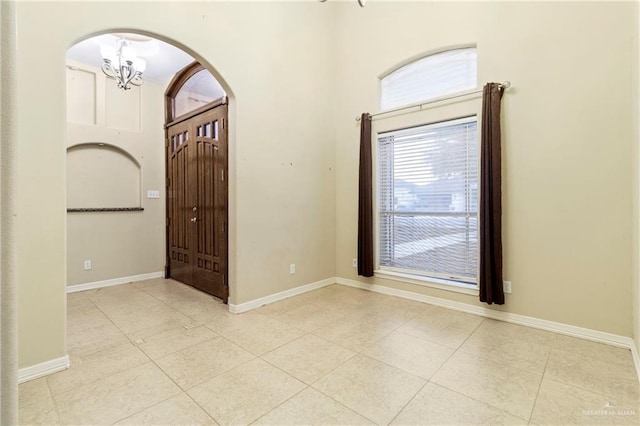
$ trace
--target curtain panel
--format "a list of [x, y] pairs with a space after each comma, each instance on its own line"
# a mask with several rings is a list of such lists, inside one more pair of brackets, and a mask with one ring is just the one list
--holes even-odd
[[373, 194], [372, 171], [372, 151], [371, 128], [371, 116], [367, 113], [363, 113], [361, 117], [360, 149], [359, 166], [359, 186], [358, 209], [358, 246], [357, 263], [358, 275], [366, 277], [371, 277], [374, 273], [374, 252], [373, 229]]
[[495, 83], [487, 83], [483, 90], [481, 142], [480, 202], [479, 221], [480, 236], [479, 241], [480, 252], [479, 257], [479, 289], [480, 301], [490, 304], [504, 304], [502, 260], [502, 233], [501, 176], [501, 129], [500, 122], [501, 100], [503, 93], [502, 85]]

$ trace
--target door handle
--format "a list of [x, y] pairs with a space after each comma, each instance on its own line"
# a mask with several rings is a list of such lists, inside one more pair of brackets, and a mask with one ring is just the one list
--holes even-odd
[[198, 222], [197, 221], [197, 217], [194, 217], [190, 219], [192, 223]]

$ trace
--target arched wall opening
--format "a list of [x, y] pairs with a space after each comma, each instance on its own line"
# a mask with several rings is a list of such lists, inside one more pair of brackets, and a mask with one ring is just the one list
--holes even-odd
[[[122, 194], [103, 194], [93, 193], [81, 183], [67, 181], [68, 211], [65, 231], [67, 235], [67, 293], [129, 281], [164, 276], [166, 259], [165, 221], [166, 213], [164, 138], [164, 92], [173, 77], [184, 65], [176, 56], [156, 61], [164, 67], [166, 76], [145, 80], [145, 74], [151, 74], [149, 67], [143, 74], [143, 85], [124, 91], [116, 88], [116, 82], [102, 74], [99, 63], [87, 64], [88, 60], [78, 60], [78, 55], [89, 57], [86, 45], [83, 52], [70, 54], [75, 47], [110, 34], [127, 34], [143, 36], [172, 46], [199, 63], [212, 75], [225, 93], [228, 104], [229, 176], [228, 206], [229, 212], [228, 250], [229, 254], [228, 278], [231, 302], [234, 296], [235, 262], [234, 256], [235, 222], [234, 182], [235, 168], [235, 98], [231, 89], [219, 72], [203, 57], [184, 45], [166, 37], [152, 32], [119, 28], [91, 33], [78, 39], [67, 50], [67, 153], [77, 153], [77, 147], [93, 148], [94, 155], [101, 146], [89, 141], [99, 141], [116, 151], [124, 152], [139, 165], [139, 202], [131, 205], [94, 205], [96, 200], [120, 200]], [[66, 156], [67, 179], [72, 179], [78, 170], [70, 171], [69, 166], [83, 164]], [[85, 202], [87, 209], [78, 208], [79, 201], [73, 197], [80, 193], [91, 194]], [[96, 192], [108, 191], [118, 186], [103, 184]], [[113, 181], [124, 179], [114, 166]], [[92, 56], [99, 54], [100, 45], [96, 45]], [[85, 163], [82, 167], [85, 171], [92, 168]], [[174, 58], [177, 64], [168, 64]], [[172, 70], [168, 75], [166, 69]]]
[[[159, 8], [143, 2], [26, 3], [18, 8], [16, 39], [21, 47], [14, 63], [16, 70], [15, 90], [21, 94], [16, 100], [16, 176], [18, 184], [15, 195], [19, 219], [14, 248], [17, 265], [19, 364], [22, 378], [35, 365], [50, 372], [66, 366], [66, 328], [67, 296], [66, 239], [68, 214], [66, 210], [66, 150], [68, 135], [66, 127], [65, 54], [71, 45], [94, 35], [122, 31], [148, 35], [181, 47], [211, 71], [223, 85], [229, 98], [229, 198], [230, 304], [246, 309], [257, 304], [263, 298], [335, 276], [335, 213], [336, 171], [334, 141], [333, 72], [327, 65], [335, 58], [330, 44], [333, 13], [312, 3], [218, 3], [172, 3]], [[36, 64], [48, 63], [46, 77]], [[320, 49], [309, 55], [309, 46], [320, 43]], [[64, 20], [64, 16], [83, 16], [81, 20]], [[290, 274], [290, 263], [296, 263], [296, 274]], [[109, 142], [101, 137], [82, 139]]]

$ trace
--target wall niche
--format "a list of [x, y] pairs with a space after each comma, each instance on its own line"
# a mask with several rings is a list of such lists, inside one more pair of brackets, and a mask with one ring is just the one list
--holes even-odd
[[142, 172], [140, 163], [129, 153], [119, 147], [105, 143], [96, 142], [73, 145], [67, 149], [67, 207], [69, 212], [88, 211], [142, 211], [141, 196]]

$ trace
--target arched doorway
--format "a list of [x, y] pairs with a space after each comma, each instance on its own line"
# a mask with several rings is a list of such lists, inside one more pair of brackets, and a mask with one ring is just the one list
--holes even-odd
[[167, 246], [166, 277], [178, 280], [222, 299], [225, 304], [228, 300], [228, 121], [227, 96], [213, 75], [197, 62], [193, 62], [176, 74], [165, 92], [165, 122], [166, 136], [165, 143], [167, 210]]
[[[113, 191], [86, 191], [98, 205], [86, 205], [87, 200], [78, 206], [67, 205], [67, 293], [159, 277], [173, 277], [216, 296], [226, 303], [229, 296], [228, 237], [228, 153], [227, 149], [229, 89], [211, 65], [184, 46], [154, 34], [121, 32], [105, 33], [86, 38], [70, 47], [67, 56], [67, 146], [97, 141], [91, 148], [100, 148], [101, 143], [116, 146], [136, 160], [141, 167], [138, 181], [139, 203], [114, 204], [115, 197], [101, 197], [108, 192], [113, 195]], [[220, 172], [225, 186], [214, 183], [216, 197], [224, 197], [224, 208], [219, 204], [213, 207], [205, 191], [201, 205], [204, 217], [197, 225], [207, 232], [192, 245], [207, 246], [193, 268], [211, 272], [202, 285], [201, 273], [196, 281], [184, 279], [189, 275], [197, 275], [194, 271], [181, 277], [173, 275], [168, 244], [169, 204], [167, 140], [167, 123], [177, 125], [199, 112], [210, 109], [212, 99], [217, 112], [224, 110], [224, 117], [209, 120], [210, 127], [203, 125], [202, 132], [216, 132], [215, 143], [205, 145], [217, 155], [224, 152], [222, 169], [213, 164], [199, 183], [202, 189], [214, 172]], [[142, 75], [144, 84], [124, 90], [101, 71], [101, 42], [106, 36], [130, 39], [132, 48], [148, 62]], [[152, 57], [144, 55], [151, 50], [143, 45], [152, 39], [175, 50], [154, 63]], [[224, 230], [223, 254], [218, 250], [214, 253], [206, 248], [221, 225]], [[179, 103], [163, 110], [170, 88]], [[85, 162], [75, 162], [97, 174], [100, 169]], [[123, 180], [126, 174], [118, 172], [119, 167], [113, 167], [114, 180]], [[214, 209], [212, 220], [205, 220], [206, 212]], [[173, 67], [170, 73], [162, 70], [168, 63]], [[217, 140], [223, 136], [225, 141], [224, 149]], [[134, 190], [135, 182], [125, 188]], [[213, 229], [213, 220], [219, 225]], [[224, 194], [217, 192], [224, 187]], [[212, 155], [204, 153], [203, 158]]]

